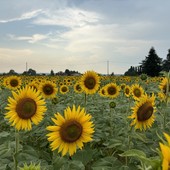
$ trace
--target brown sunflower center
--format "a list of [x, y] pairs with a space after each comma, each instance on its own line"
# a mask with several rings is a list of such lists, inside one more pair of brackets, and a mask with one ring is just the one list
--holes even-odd
[[74, 120], [70, 120], [72, 121], [69, 121], [65, 123], [61, 126], [60, 133], [60, 135], [63, 141], [70, 143], [77, 141], [80, 137], [82, 133], [82, 128], [81, 124]]
[[52, 85], [48, 84], [49, 85], [45, 85], [43, 88], [43, 92], [47, 95], [51, 95], [52, 94], [54, 90]]
[[130, 92], [130, 91], [127, 87], [125, 90], [126, 95], [127, 94], [131, 93]]
[[96, 85], [96, 81], [94, 77], [87, 77], [84, 82], [85, 87], [89, 89], [94, 89], [95, 85]]
[[141, 106], [139, 108], [137, 112], [137, 117], [138, 121], [146, 121], [147, 120], [152, 116], [154, 109], [151, 103], [147, 102], [145, 103]]
[[10, 82], [10, 84], [13, 88], [14, 87], [18, 86], [18, 80], [14, 79], [13, 78]]
[[63, 86], [65, 87], [62, 87], [61, 91], [63, 92], [67, 92], [67, 87]]
[[135, 96], [138, 97], [142, 96], [141, 95], [141, 93], [140, 89], [136, 88], [137, 89], [133, 89], [135, 90], [133, 91]]
[[29, 98], [22, 98], [24, 99], [20, 99], [17, 104], [16, 107], [16, 111], [19, 117], [23, 119], [28, 119], [30, 118], [36, 113], [37, 107], [36, 103], [33, 99]]
[[113, 95], [116, 94], [116, 88], [112, 86], [110, 88], [109, 86], [107, 90], [109, 95]]
[[76, 90], [79, 91], [81, 91], [81, 87], [78, 83], [76, 86]]

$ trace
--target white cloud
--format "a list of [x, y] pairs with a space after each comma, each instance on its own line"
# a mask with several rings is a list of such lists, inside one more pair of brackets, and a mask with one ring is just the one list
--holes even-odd
[[8, 37], [13, 40], [17, 40], [28, 41], [30, 43], [35, 43], [39, 41], [44, 40], [48, 38], [49, 34], [45, 35], [41, 34], [35, 34], [31, 36], [16, 36], [12, 34], [9, 34]]
[[102, 17], [98, 14], [94, 12], [84, 10], [76, 8], [66, 8], [62, 9], [59, 9], [55, 11], [52, 11], [48, 10], [44, 11], [44, 15], [42, 16], [37, 17], [33, 22], [34, 24], [45, 25], [59, 25], [67, 27], [74, 27], [76, 26], [81, 27], [88, 24], [88, 23], [92, 24], [93, 23], [97, 23], [101, 18]]
[[33, 18], [37, 16], [42, 13], [43, 13], [42, 9], [38, 9], [30, 12], [27, 12], [18, 17], [5, 20], [0, 20], [0, 23], [6, 23], [15, 21], [19, 21]]

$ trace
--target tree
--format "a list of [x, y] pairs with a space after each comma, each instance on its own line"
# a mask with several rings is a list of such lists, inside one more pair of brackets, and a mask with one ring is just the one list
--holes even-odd
[[55, 75], [53, 70], [51, 70], [50, 75], [53, 76]]
[[143, 60], [141, 64], [143, 65], [141, 65], [142, 67], [142, 73], [144, 73], [150, 76], [155, 77], [153, 76], [158, 76], [160, 71], [161, 71], [162, 67], [162, 59], [157, 55], [155, 50], [154, 47], [152, 47], [149, 52], [148, 56], [146, 56], [145, 60]]
[[29, 75], [36, 75], [36, 71], [30, 68], [27, 73]]
[[129, 71], [127, 71], [123, 74], [126, 76], [137, 76], [138, 74], [135, 68], [136, 67], [131, 66], [128, 70]]
[[170, 50], [169, 48], [167, 56], [165, 60], [163, 62], [162, 70], [165, 71], [169, 72], [170, 68]]

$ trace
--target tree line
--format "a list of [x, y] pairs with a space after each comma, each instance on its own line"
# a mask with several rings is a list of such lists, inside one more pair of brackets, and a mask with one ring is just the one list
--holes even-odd
[[145, 57], [145, 59], [141, 61], [140, 65], [136, 67], [132, 66], [124, 73], [124, 75], [129, 76], [135, 76], [143, 74], [147, 74], [147, 75], [152, 77], [159, 76], [161, 71], [164, 71], [169, 72], [170, 68], [170, 50], [169, 48], [168, 53], [165, 60], [164, 60], [158, 56], [154, 47], [150, 47], [152, 48], [149, 51], [148, 56]]

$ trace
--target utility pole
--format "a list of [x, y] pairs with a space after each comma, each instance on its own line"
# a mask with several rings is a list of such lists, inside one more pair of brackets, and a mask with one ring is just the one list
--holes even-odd
[[109, 75], [109, 61], [107, 61], [107, 75]]

